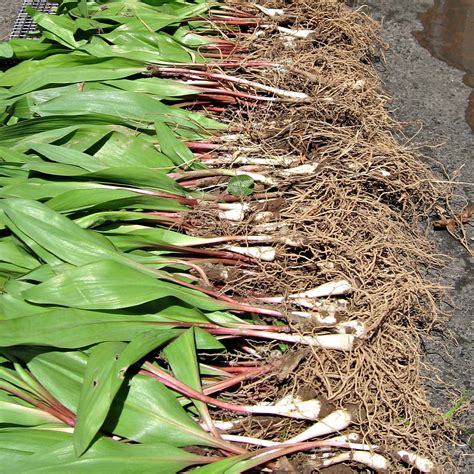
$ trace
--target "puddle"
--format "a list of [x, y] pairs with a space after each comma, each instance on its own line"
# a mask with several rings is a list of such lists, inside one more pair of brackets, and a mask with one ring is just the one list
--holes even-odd
[[[421, 45], [430, 51], [432, 55], [465, 72], [463, 82], [474, 89], [474, 0], [434, 0], [434, 5], [427, 11], [419, 14], [419, 18], [424, 28], [422, 32], [416, 32], [415, 36]], [[474, 90], [470, 93], [469, 102], [466, 112], [466, 120], [474, 132]]]

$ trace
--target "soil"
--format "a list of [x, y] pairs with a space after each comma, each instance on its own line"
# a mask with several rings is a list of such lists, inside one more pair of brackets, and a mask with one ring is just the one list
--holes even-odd
[[[387, 94], [393, 98], [391, 105], [395, 118], [404, 122], [404, 141], [409, 139], [420, 147], [420, 152], [436, 162], [433, 166], [440, 170], [444, 168], [459, 181], [466, 183], [457, 186], [459, 210], [468, 202], [474, 202], [474, 165], [472, 158], [474, 147], [474, 136], [465, 120], [464, 115], [470, 89], [462, 83], [463, 73], [434, 58], [416, 42], [413, 32], [422, 28], [416, 15], [432, 6], [432, 0], [366, 0], [370, 13], [377, 18], [384, 18], [383, 36], [390, 47], [386, 54], [385, 62], [381, 62], [378, 66]], [[433, 403], [444, 411], [448, 410], [462, 393], [472, 393], [473, 372], [471, 355], [474, 332], [472, 323], [474, 278], [472, 271], [472, 260], [466, 250], [445, 232], [433, 232], [428, 223], [427, 231], [443, 253], [450, 257], [439, 278], [450, 288], [449, 292], [452, 302], [445, 301], [445, 307], [453, 313], [446, 330], [436, 332], [434, 340], [426, 340], [426, 363], [439, 369], [441, 379], [456, 388], [456, 394], [448, 394], [444, 386], [432, 379], [427, 383]], [[20, 0], [3, 0], [0, 9], [0, 39], [7, 39], [21, 2]], [[462, 473], [474, 472], [474, 461], [472, 449], [466, 444], [462, 446], [453, 446], [458, 470]], [[462, 429], [464, 442], [472, 445], [473, 420], [465, 408], [458, 419]], [[447, 351], [441, 346], [446, 345]]]

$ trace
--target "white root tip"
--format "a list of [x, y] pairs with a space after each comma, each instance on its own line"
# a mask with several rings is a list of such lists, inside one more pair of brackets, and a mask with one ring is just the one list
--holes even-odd
[[233, 429], [239, 423], [235, 423], [231, 421], [214, 421], [214, 424], [216, 428], [222, 431], [227, 431]]
[[275, 181], [270, 178], [258, 173], [251, 172], [239, 170], [238, 170], [234, 173], [238, 176], [242, 176], [243, 175], [251, 177], [254, 181], [259, 182], [260, 182], [269, 186], [275, 186]]
[[262, 212], [257, 212], [252, 220], [256, 223], [271, 223], [272, 220], [276, 217], [274, 212], [268, 211], [260, 211]]
[[244, 220], [245, 216], [245, 212], [242, 210], [236, 209], [232, 209], [234, 210], [220, 211], [219, 211], [218, 215], [219, 219], [234, 222], [241, 222]]
[[308, 440], [344, 430], [352, 423], [352, 418], [348, 410], [340, 409], [333, 412], [298, 435], [285, 442], [288, 443], [295, 443], [304, 442]]
[[295, 167], [286, 169], [281, 171], [280, 174], [284, 176], [299, 175], [309, 175], [314, 174], [318, 166], [317, 164], [306, 164]]
[[377, 171], [384, 177], [388, 177], [391, 176], [391, 173], [388, 171], [382, 168]]
[[387, 459], [383, 456], [379, 454], [363, 451], [352, 451], [352, 460], [364, 464], [378, 472], [384, 472], [388, 471], [389, 467], [389, 463]]
[[291, 335], [287, 335], [285, 340], [291, 342], [298, 343], [320, 348], [336, 350], [347, 351], [352, 350], [355, 338], [353, 335], [341, 334], [327, 334], [329, 335], [313, 336]]
[[312, 322], [319, 324], [323, 326], [332, 326], [336, 324], [337, 320], [334, 315], [330, 315], [324, 316], [316, 312], [309, 312], [296, 311], [289, 313], [294, 317], [306, 319]]
[[365, 81], [363, 80], [358, 80], [354, 82], [352, 86], [352, 89], [356, 91], [360, 91], [364, 89], [365, 85]]
[[420, 471], [424, 473], [431, 473], [435, 470], [435, 465], [433, 462], [426, 458], [419, 456], [414, 453], [409, 451], [402, 450], [397, 452], [398, 457], [403, 461], [411, 465]]
[[293, 29], [282, 27], [276, 27], [279, 32], [291, 37], [303, 39], [308, 39], [315, 36], [316, 32], [314, 30], [302, 29]]
[[352, 288], [351, 284], [346, 280], [338, 280], [338, 281], [326, 283], [315, 288], [304, 292], [290, 295], [289, 298], [304, 298], [302, 299], [311, 298], [316, 298], [328, 296], [341, 295], [347, 294]]
[[377, 472], [387, 472], [390, 466], [388, 460], [384, 457], [378, 454], [364, 451], [352, 451], [348, 452], [345, 452], [324, 460], [323, 459], [322, 466], [326, 467], [343, 462], [347, 462], [354, 461], [363, 464]]
[[311, 420], [316, 420], [321, 412], [322, 402], [316, 399], [302, 401], [299, 397], [294, 397], [290, 395], [280, 400], [273, 405], [264, 403], [255, 405], [258, 409], [260, 413], [270, 414], [284, 416], [292, 418]]
[[360, 437], [359, 433], [351, 432], [344, 435], [337, 436], [331, 438], [331, 441], [334, 441], [344, 443], [356, 443], [360, 441]]
[[278, 230], [282, 225], [281, 223], [277, 222], [265, 222], [254, 226], [253, 230], [256, 232], [274, 232]]
[[246, 247], [228, 246], [227, 250], [254, 258], [259, 260], [266, 261], [270, 262], [275, 260], [276, 256], [276, 251], [274, 248], [265, 246], [255, 247]]
[[315, 399], [315, 400], [300, 401], [296, 401], [292, 404], [287, 406], [287, 410], [284, 414], [289, 417], [301, 419], [314, 420], [318, 417], [321, 410], [322, 405], [320, 401]]
[[366, 334], [366, 327], [364, 323], [359, 321], [354, 320], [352, 321], [347, 321], [341, 322], [336, 326], [338, 334], [352, 334], [358, 338], [363, 338]]
[[278, 9], [266, 8], [260, 5], [255, 4], [255, 7], [261, 11], [263, 13], [268, 16], [273, 17], [280, 16], [284, 15], [284, 10], [282, 9]]

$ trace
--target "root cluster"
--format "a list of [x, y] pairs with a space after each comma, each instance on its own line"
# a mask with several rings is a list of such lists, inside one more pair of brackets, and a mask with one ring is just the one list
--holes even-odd
[[[226, 395], [238, 401], [280, 398], [290, 393], [322, 397], [335, 406], [355, 406], [359, 413], [358, 430], [366, 441], [381, 446], [387, 453], [399, 449], [410, 449], [433, 460], [441, 468], [452, 469], [445, 447], [451, 429], [427, 400], [423, 385], [420, 337], [441, 320], [436, 301], [440, 288], [424, 276], [430, 268], [440, 263], [435, 251], [422, 233], [420, 222], [447, 193], [429, 169], [411, 149], [397, 142], [392, 133], [397, 126], [386, 110], [386, 99], [374, 68], [384, 49], [378, 35], [378, 25], [362, 13], [351, 10], [342, 2], [333, 0], [272, 0], [258, 3], [266, 8], [283, 9], [285, 14], [271, 18], [245, 2], [229, 2], [234, 8], [259, 15], [266, 27], [241, 33], [229, 32], [229, 38], [249, 50], [248, 60], [276, 63], [274, 68], [241, 68], [236, 76], [274, 87], [308, 94], [308, 100], [282, 99], [275, 103], [242, 104], [224, 115], [238, 140], [231, 145], [223, 143], [221, 153], [232, 157], [235, 167], [242, 157], [267, 158], [269, 165], [258, 167], [257, 171], [274, 177], [277, 183], [268, 202], [272, 209], [272, 221], [299, 245], [277, 245], [277, 257], [274, 262], [261, 263], [254, 273], [233, 271], [221, 282], [222, 290], [250, 300], [259, 295], [284, 295], [301, 291], [337, 279], [347, 279], [354, 288], [336, 314], [338, 320], [356, 320], [364, 323], [367, 331], [350, 354], [316, 349], [290, 352], [293, 363], [288, 371], [268, 375]], [[275, 440], [299, 431], [301, 422], [276, 419], [250, 419], [242, 420], [240, 431], [252, 436], [274, 436]], [[255, 217], [259, 210], [251, 198], [242, 198], [251, 207], [244, 222], [224, 226], [205, 219], [196, 232], [202, 234], [250, 235], [260, 233]], [[284, 157], [294, 166], [313, 165], [313, 173], [284, 175], [275, 160]], [[305, 334], [324, 331], [316, 322], [289, 318], [294, 328]], [[278, 28], [313, 30], [306, 38], [295, 38], [281, 33]], [[300, 455], [292, 461], [297, 472], [305, 472], [307, 459]], [[262, 359], [275, 357], [275, 347], [259, 348]], [[392, 458], [397, 473], [410, 469]], [[289, 305], [282, 308], [289, 314]]]

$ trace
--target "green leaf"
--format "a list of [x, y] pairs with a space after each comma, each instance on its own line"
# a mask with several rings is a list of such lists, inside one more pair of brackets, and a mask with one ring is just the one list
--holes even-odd
[[17, 265], [22, 268], [31, 270], [39, 266], [40, 262], [35, 258], [28, 253], [21, 244], [16, 239], [10, 238], [4, 238], [0, 240], [0, 261], [7, 262]]
[[185, 412], [175, 395], [161, 383], [148, 376], [138, 374], [131, 379], [128, 390], [123, 390], [118, 394], [116, 402], [112, 405], [110, 414], [104, 425], [104, 429], [127, 438], [144, 443], [165, 442], [178, 447], [194, 445], [205, 446], [218, 446], [219, 442], [209, 434]]
[[191, 95], [195, 95], [199, 93], [199, 89], [187, 84], [172, 80], [153, 77], [149, 78], [130, 80], [125, 79], [109, 81], [102, 82], [115, 88], [133, 92], [151, 94], [158, 99], [167, 100]]
[[10, 90], [10, 98], [40, 89], [51, 84], [76, 84], [82, 82], [119, 79], [145, 72], [144, 66], [139, 62], [121, 58], [96, 58], [86, 55], [69, 53], [55, 55], [42, 60], [24, 62], [7, 71], [0, 78], [0, 86], [13, 86]]
[[96, 160], [91, 156], [76, 150], [60, 146], [48, 144], [36, 144], [31, 147], [31, 149], [39, 153], [54, 162], [68, 164], [80, 167], [87, 171], [91, 171], [91, 172], [100, 170], [106, 167]]
[[194, 155], [188, 147], [182, 142], [178, 140], [170, 128], [164, 123], [160, 121], [155, 121], [155, 128], [161, 151], [166, 155], [172, 159], [174, 164], [179, 165], [185, 164], [190, 165], [195, 159]]
[[[35, 473], [58, 473], [71, 472], [99, 474], [106, 472], [126, 473], [133, 472], [173, 474], [181, 471], [192, 464], [199, 464], [206, 461], [202, 456], [198, 456], [167, 444], [153, 444], [145, 445], [127, 444], [101, 437], [94, 443], [89, 451], [79, 458], [75, 455], [71, 434], [54, 431], [24, 429], [15, 429], [0, 430], [0, 442], [6, 441], [5, 448], [24, 455], [9, 457], [5, 455], [0, 458], [4, 465], [8, 465], [10, 472]], [[31, 436], [31, 447], [27, 446]]]
[[54, 277], [49, 280], [23, 292], [25, 300], [40, 304], [49, 304], [84, 309], [114, 309], [131, 307], [155, 300], [167, 297], [174, 297], [199, 308], [212, 311], [226, 308], [225, 304], [210, 298], [195, 290], [186, 289], [175, 284], [157, 279], [140, 271], [111, 260], [101, 260], [69, 270]]
[[8, 220], [7, 225], [15, 233], [20, 232], [28, 237], [45, 249], [65, 261], [77, 265], [103, 258], [112, 258], [117, 255], [112, 245], [98, 235], [81, 228], [65, 217], [43, 205], [34, 201], [18, 199], [5, 199], [0, 202], [0, 207]]
[[[172, 392], [159, 382], [148, 376], [137, 374], [130, 381], [127, 387], [122, 387], [110, 409], [109, 415], [104, 424], [105, 431], [143, 443], [165, 442], [174, 446], [188, 446], [192, 445], [211, 446], [218, 446], [219, 442], [203, 430], [184, 410]], [[47, 352], [41, 353], [36, 349], [23, 347], [14, 353], [19, 358], [29, 360], [27, 364], [29, 369], [51, 395], [71, 411], [76, 412], [88, 356], [79, 351], [69, 352]]]
[[[164, 350], [166, 357], [176, 378], [197, 391], [202, 392], [201, 382], [198, 362], [197, 358], [194, 332], [194, 328], [190, 328], [169, 344]], [[192, 400], [196, 407], [202, 415], [208, 415], [207, 407], [203, 402], [196, 400]]]
[[[21, 312], [10, 319], [0, 320], [0, 330], [3, 335], [0, 343], [1, 347], [25, 345], [48, 346], [67, 349], [84, 347], [93, 344], [109, 341], [129, 341], [146, 332], [154, 333], [158, 338], [163, 331], [167, 331], [173, 326], [173, 322], [184, 320], [178, 315], [173, 318], [162, 315], [114, 314], [65, 308], [44, 311], [46, 308], [35, 306], [38, 313], [27, 314], [20, 318]], [[200, 323], [209, 321], [205, 318], [192, 317], [185, 321]], [[12, 298], [5, 294], [5, 298]], [[19, 309], [24, 311], [23, 306]]]
[[229, 194], [239, 197], [244, 196], [252, 195], [254, 182], [250, 176], [246, 175], [238, 175], [240, 176], [235, 176], [230, 179], [227, 189]]
[[8, 59], [13, 57], [14, 53], [13, 47], [7, 42], [0, 42], [0, 57], [3, 58]]
[[3, 53], [5, 56], [0, 56], [0, 57], [7, 58], [13, 57], [18, 60], [33, 59], [39, 59], [49, 55], [64, 52], [64, 48], [60, 45], [56, 44], [47, 43], [40, 40], [33, 41], [27, 38], [16, 38], [8, 41], [8, 43], [2, 43], [2, 45], [8, 45], [11, 49], [12, 56], [6, 56], [11, 53], [9, 48], [3, 49]]
[[44, 32], [44, 36], [50, 38], [67, 47], [74, 48], [78, 48], [82, 42], [77, 42], [74, 37], [74, 32], [76, 31], [76, 27], [73, 21], [65, 16], [56, 16], [43, 13], [29, 6], [28, 5], [25, 9], [28, 14], [33, 18], [36, 23]]
[[159, 336], [154, 333], [143, 333], [132, 340], [129, 344], [108, 342], [96, 346], [91, 352], [87, 364], [77, 414], [77, 419], [74, 434], [74, 443], [76, 454], [81, 455], [87, 448], [95, 435], [102, 425], [113, 401], [125, 378], [125, 374], [129, 367], [155, 349], [176, 336], [176, 331], [163, 331]]
[[152, 168], [163, 172], [164, 173], [173, 168], [173, 164], [171, 160], [157, 150], [147, 137], [142, 134], [134, 136], [116, 132], [113, 132], [108, 139], [98, 151], [94, 153], [94, 157], [98, 161], [105, 167], [115, 167], [122, 166], [126, 167], [135, 166]]
[[13, 427], [11, 428], [4, 428], [0, 429], [0, 461], [1, 465], [9, 467], [9, 472], [25, 472], [19, 466], [13, 471], [13, 466], [17, 463], [20, 465], [34, 454], [48, 452], [56, 446], [67, 440], [72, 438], [71, 434], [65, 432], [39, 429]]
[[98, 345], [93, 348], [88, 359], [81, 392], [74, 435], [74, 447], [77, 456], [80, 456], [87, 448], [105, 420], [111, 404], [124, 378], [117, 380], [119, 375], [116, 370], [116, 363], [126, 344], [118, 342], [107, 342]]
[[0, 426], [6, 424], [11, 425], [34, 426], [50, 423], [57, 423], [61, 421], [53, 416], [43, 411], [33, 407], [24, 406], [23, 404], [15, 403], [11, 400], [14, 398], [9, 396], [10, 400], [0, 400]]
[[[162, 64], [166, 64], [170, 62], [180, 63], [181, 62], [187, 63], [192, 61], [193, 57], [188, 50], [176, 41], [170, 36], [158, 33], [151, 34], [147, 32], [121, 32], [120, 36], [115, 39], [115, 44], [110, 44], [101, 38], [95, 37], [86, 45], [82, 46], [81, 50], [86, 52], [93, 56], [101, 58], [106, 57], [116, 57], [139, 60], [145, 63]], [[112, 41], [108, 35], [103, 35], [108, 41]]]

